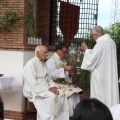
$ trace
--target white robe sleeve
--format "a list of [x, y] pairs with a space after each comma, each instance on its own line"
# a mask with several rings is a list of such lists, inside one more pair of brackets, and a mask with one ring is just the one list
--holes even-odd
[[48, 89], [48, 87], [44, 85], [39, 85], [41, 84], [38, 85], [36, 81], [36, 76], [35, 78], [36, 74], [35, 69], [33, 65], [31, 63], [27, 63], [25, 67], [24, 68], [23, 76], [25, 80], [28, 84], [32, 90], [33, 91], [37, 94], [41, 92], [49, 90]]
[[100, 58], [102, 51], [100, 46], [96, 44], [93, 50], [89, 49], [86, 50], [84, 56], [83, 61], [81, 67], [81, 69], [92, 71], [93, 71], [93, 70], [96, 66], [98, 62], [98, 61], [101, 57]]
[[69, 77], [69, 73], [66, 71], [64, 71], [64, 68], [60, 68], [58, 69], [57, 70], [56, 65], [53, 59], [49, 59], [46, 61], [47, 67], [48, 67], [51, 74], [52, 79], [55, 80], [59, 78], [65, 78], [66, 81], [70, 83], [72, 82], [71, 78]]
[[65, 71], [65, 81], [69, 83], [72, 83], [72, 77], [69, 76], [69, 72], [67, 71]]

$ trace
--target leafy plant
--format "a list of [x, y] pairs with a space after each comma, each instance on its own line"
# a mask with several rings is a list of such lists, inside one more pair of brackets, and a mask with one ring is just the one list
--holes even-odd
[[36, 35], [36, 31], [34, 27], [34, 19], [32, 15], [30, 13], [29, 11], [25, 17], [25, 21], [27, 28], [27, 32], [28, 36], [32, 37]]
[[0, 0], [0, 5], [3, 1], [4, 0]]
[[3, 16], [1, 13], [0, 18], [0, 30], [5, 31], [14, 31], [16, 27], [22, 25], [22, 22], [19, 21], [22, 21], [24, 17], [23, 16], [22, 17], [20, 13], [18, 14], [13, 10], [9, 8], [8, 7], [7, 3], [3, 2], [5, 3], [2, 2], [5, 0], [0, 0], [0, 4], [5, 8], [7, 9], [3, 14]]
[[73, 78], [73, 83], [81, 88], [86, 92], [89, 92], [90, 86], [90, 72], [89, 71], [81, 70], [80, 69], [80, 74], [78, 73], [77, 68], [81, 67], [81, 65], [83, 58], [83, 53], [78, 53], [77, 46], [77, 44], [72, 44], [69, 48], [69, 53], [67, 59], [67, 64], [70, 65], [74, 66], [75, 70], [76, 68], [76, 73], [73, 77], [72, 80]]
[[27, 28], [27, 32], [28, 36], [32, 37], [35, 36], [36, 36], [36, 32], [37, 32], [35, 29], [35, 22], [33, 14], [33, 6], [29, 1], [30, 8], [26, 16], [25, 17], [25, 21]]
[[17, 12], [15, 12], [11, 10], [10, 11], [6, 11], [4, 14], [4, 16], [1, 16], [0, 19], [0, 29], [7, 31], [13, 31], [15, 29], [16, 25], [17, 21], [18, 23], [19, 17], [16, 13]]

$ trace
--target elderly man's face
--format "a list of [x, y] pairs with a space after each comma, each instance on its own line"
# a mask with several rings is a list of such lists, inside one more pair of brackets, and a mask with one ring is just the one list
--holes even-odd
[[93, 33], [91, 29], [90, 34], [91, 34], [91, 38], [95, 41], [102, 35], [99, 34], [94, 32]]
[[37, 56], [41, 61], [42, 61], [46, 60], [48, 55], [48, 51], [47, 47], [44, 46], [43, 48], [42, 46], [40, 51], [38, 51]]

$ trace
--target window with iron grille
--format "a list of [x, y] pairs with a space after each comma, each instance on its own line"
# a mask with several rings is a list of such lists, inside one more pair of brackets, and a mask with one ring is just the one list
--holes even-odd
[[[51, 0], [51, 12], [50, 29], [50, 39], [49, 44], [52, 45], [56, 44], [61, 41], [65, 41], [66, 42], [70, 45], [73, 41], [73, 43], [81, 44], [81, 41], [84, 40], [88, 41], [90, 37], [90, 29], [97, 25], [98, 8], [98, 4], [99, 0]], [[93, 42], [91, 39], [91, 43]]]

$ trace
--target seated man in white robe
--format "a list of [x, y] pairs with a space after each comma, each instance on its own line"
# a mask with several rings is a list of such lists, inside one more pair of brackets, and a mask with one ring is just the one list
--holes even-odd
[[24, 78], [23, 92], [24, 96], [28, 98], [29, 101], [33, 102], [34, 105], [37, 110], [37, 116], [40, 116], [36, 119], [39, 120], [69, 120], [69, 110], [66, 96], [64, 94], [60, 94], [49, 74], [49, 70], [47, 69], [45, 61], [48, 55], [48, 51], [46, 47], [42, 45], [38, 46], [37, 46], [35, 50], [35, 57], [34, 57], [27, 62], [24, 68], [23, 76]]
[[56, 47], [56, 51], [46, 62], [47, 65], [50, 71], [52, 79], [53, 79], [56, 84], [59, 88], [59, 89], [63, 90], [63, 93], [64, 91], [68, 99], [69, 107], [69, 116], [72, 117], [74, 112], [74, 110], [76, 106], [80, 101], [80, 97], [79, 92], [82, 91], [81, 89], [76, 86], [75, 87], [72, 83], [72, 77], [74, 74], [73, 66], [67, 66], [67, 63], [65, 59], [67, 57], [68, 49], [68, 45], [66, 43], [63, 42], [59, 43]]

